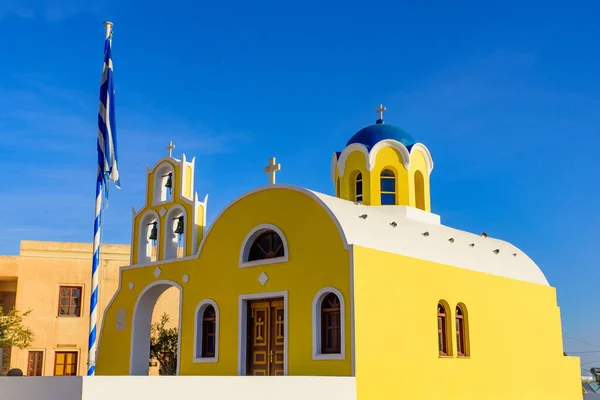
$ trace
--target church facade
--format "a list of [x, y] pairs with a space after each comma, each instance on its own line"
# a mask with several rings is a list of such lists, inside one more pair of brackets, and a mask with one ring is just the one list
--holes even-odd
[[[563, 354], [560, 314], [554, 291], [537, 265], [523, 251], [504, 241], [443, 226], [438, 215], [431, 213], [430, 183], [433, 161], [428, 149], [401, 129], [384, 123], [381, 113], [377, 122], [355, 133], [342, 151], [333, 154], [331, 169], [335, 197], [274, 181], [279, 165], [273, 160], [265, 170], [271, 174], [270, 184], [243, 194], [222, 210], [209, 229], [205, 226], [207, 198], [200, 202], [193, 186], [194, 162], [172, 157], [171, 152], [147, 172], [146, 204], [132, 215], [132, 265], [121, 268], [118, 291], [106, 309], [100, 340], [97, 367], [97, 375], [147, 375], [151, 315], [158, 297], [171, 286], [180, 290], [178, 365], [179, 375], [276, 375], [355, 376], [358, 399], [409, 398], [481, 399], [482, 394], [491, 399], [581, 399], [579, 359]], [[551, 373], [552, 385], [535, 385], [531, 382], [546, 380]]]

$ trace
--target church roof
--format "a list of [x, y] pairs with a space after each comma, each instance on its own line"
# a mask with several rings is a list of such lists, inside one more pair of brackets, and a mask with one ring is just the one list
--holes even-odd
[[386, 124], [380, 118], [375, 125], [368, 126], [360, 130], [351, 137], [346, 146], [356, 143], [363, 144], [369, 150], [376, 144], [382, 140], [391, 139], [395, 140], [401, 143], [409, 149], [416, 141], [407, 132], [400, 128], [392, 125]]
[[[442, 225], [439, 216], [412, 207], [400, 206], [372, 206], [358, 205], [350, 201], [307, 190], [321, 202], [336, 219], [348, 245], [352, 244], [439, 263], [518, 280], [549, 286], [548, 281], [538, 266], [522, 251], [508, 242], [463, 231]], [[395, 228], [391, 222], [396, 222]]]

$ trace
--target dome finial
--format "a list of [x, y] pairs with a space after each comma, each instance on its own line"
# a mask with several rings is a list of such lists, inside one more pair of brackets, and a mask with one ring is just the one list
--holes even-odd
[[384, 123], [383, 118], [383, 112], [387, 110], [386, 109], [382, 104], [380, 104], [378, 110], [375, 112], [379, 114], [379, 118], [376, 122], [376, 124], [382, 124]]

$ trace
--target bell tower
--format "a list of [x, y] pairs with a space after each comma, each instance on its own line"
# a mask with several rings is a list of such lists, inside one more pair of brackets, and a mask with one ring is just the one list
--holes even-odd
[[168, 155], [159, 160], [152, 168], [146, 167], [146, 186], [145, 205], [137, 211], [132, 208], [132, 236], [131, 265], [147, 264], [162, 260], [183, 258], [196, 254], [203, 237], [206, 218], [207, 194], [202, 202], [198, 200], [198, 194], [194, 190], [194, 170], [195, 158], [188, 162], [184, 153], [181, 160], [174, 158], [172, 153], [175, 146], [171, 141], [166, 148]]

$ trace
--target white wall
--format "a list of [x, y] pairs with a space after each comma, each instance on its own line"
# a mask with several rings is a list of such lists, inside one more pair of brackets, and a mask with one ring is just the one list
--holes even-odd
[[171, 399], [184, 400], [191, 399], [229, 400], [233, 399], [256, 400], [356, 400], [355, 379], [350, 377], [303, 377], [299, 376], [267, 377], [174, 376], [170, 377], [126, 376], [99, 376], [95, 377], [0, 377], [0, 400], [130, 400], [134, 399], [153, 400], [166, 400]]

